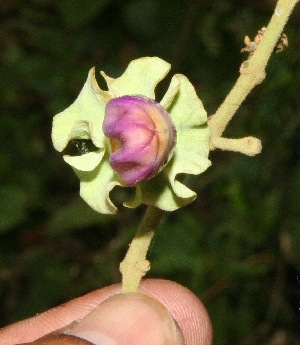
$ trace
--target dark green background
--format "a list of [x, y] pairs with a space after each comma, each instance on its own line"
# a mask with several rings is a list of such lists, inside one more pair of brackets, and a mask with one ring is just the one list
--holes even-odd
[[[118, 266], [143, 212], [143, 207], [133, 210], [122, 208], [121, 203], [127, 191], [117, 188], [112, 197], [121, 208], [116, 216], [98, 215], [87, 207], [78, 195], [79, 183], [71, 169], [53, 148], [50, 137], [52, 116], [72, 103], [82, 87], [90, 67], [95, 66], [113, 76], [119, 76], [132, 59], [143, 56], [158, 56], [172, 63], [172, 73], [182, 72], [192, 81], [209, 115], [214, 113], [238, 77], [239, 66], [247, 56], [240, 54], [244, 35], [254, 36], [257, 30], [268, 23], [276, 1], [188, 0], [117, 0], [31, 0], [23, 1], [0, 1], [0, 183], [0, 326], [35, 314], [94, 289], [120, 281]], [[285, 30], [289, 38], [289, 48], [282, 53], [273, 55], [267, 69], [267, 79], [254, 90], [236, 114], [225, 134], [234, 137], [253, 135], [263, 140], [263, 153], [253, 158], [233, 153], [216, 151], [211, 153], [212, 167], [201, 176], [189, 178], [188, 185], [199, 193], [196, 201], [168, 217], [157, 233], [150, 252], [152, 270], [148, 276], [172, 279], [188, 287], [203, 299], [212, 319], [216, 345], [235, 344], [244, 345], [273, 344], [274, 339], [281, 340], [280, 344], [300, 344], [299, 331], [296, 326], [296, 277], [300, 258], [300, 10], [298, 5]]]

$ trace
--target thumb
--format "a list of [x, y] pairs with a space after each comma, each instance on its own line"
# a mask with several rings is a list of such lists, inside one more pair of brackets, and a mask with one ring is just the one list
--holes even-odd
[[[184, 345], [182, 333], [169, 312], [163, 305], [156, 300], [148, 296], [138, 293], [128, 293], [115, 295], [107, 299], [97, 307], [83, 319], [59, 331], [35, 341], [34, 345], [55, 344], [76, 345], [129, 345]], [[83, 339], [89, 341], [84, 343]]]
[[76, 324], [67, 333], [87, 340], [97, 345], [128, 345], [126, 344], [137, 345], [179, 345], [183, 344], [181, 333], [171, 315], [163, 305], [156, 300], [148, 296], [138, 293], [117, 294], [106, 300], [96, 308], [80, 322]]

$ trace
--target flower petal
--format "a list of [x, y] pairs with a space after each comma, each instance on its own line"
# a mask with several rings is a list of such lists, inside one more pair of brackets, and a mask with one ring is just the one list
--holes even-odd
[[114, 95], [114, 97], [120, 97], [126, 95], [142, 95], [150, 98], [155, 99], [155, 95], [154, 90], [157, 84], [166, 76], [170, 69], [170, 64], [161, 59], [157, 57], [144, 57], [132, 61], [128, 66], [126, 70], [122, 76], [115, 79], [108, 76], [103, 72], [101, 72], [107, 83], [109, 89]]
[[135, 199], [128, 202], [124, 203], [124, 206], [129, 207], [137, 207], [141, 203], [154, 206], [163, 210], [168, 211], [173, 211], [192, 202], [196, 197], [196, 193], [192, 191], [178, 181], [176, 181], [176, 187], [177, 191], [179, 190], [181, 195], [184, 195], [184, 197], [178, 196], [179, 195], [173, 191], [174, 187], [172, 186], [165, 173], [161, 173], [152, 180], [142, 182], [138, 185], [136, 194]]
[[[162, 105], [168, 105], [173, 97], [173, 101], [167, 109], [176, 127], [177, 133], [177, 141], [172, 158], [162, 172], [151, 180], [142, 182], [140, 186], [141, 191], [139, 195], [137, 194], [135, 200], [125, 204], [125, 206], [133, 207], [141, 202], [152, 205], [167, 211], [173, 211], [193, 201], [196, 197], [196, 193], [191, 190], [178, 180], [178, 174], [199, 174], [205, 171], [211, 164], [208, 158], [210, 137], [210, 130], [207, 124], [207, 116], [202, 104], [196, 93], [194, 88], [187, 78], [182, 75], [175, 75], [172, 80], [169, 89], [161, 102]], [[176, 92], [179, 84], [179, 89], [177, 93]]]
[[175, 97], [179, 90], [180, 86], [180, 84], [178, 78], [173, 77], [170, 84], [168, 89], [166, 93], [160, 103], [165, 109], [168, 109], [171, 105], [174, 100]]
[[100, 149], [99, 150], [78, 156], [74, 156], [64, 155], [63, 157], [64, 161], [73, 167], [79, 170], [84, 171], [91, 171], [95, 169], [102, 159], [103, 156], [106, 150]]
[[134, 196], [129, 200], [125, 201], [123, 204], [123, 206], [130, 208], [135, 208], [139, 206], [143, 202], [142, 197], [141, 184], [137, 184], [139, 185], [136, 185], [135, 192]]
[[112, 214], [116, 213], [117, 209], [110, 199], [109, 192], [117, 185], [121, 185], [116, 176], [109, 163], [107, 155], [105, 155], [100, 164], [92, 171], [86, 172], [75, 169], [74, 170], [76, 174], [80, 180], [80, 195], [87, 203], [91, 207], [96, 211], [100, 213], [107, 214]]
[[74, 133], [73, 129], [76, 122], [82, 122], [89, 123], [90, 131], [90, 137], [95, 145], [100, 148], [104, 148], [103, 142], [104, 140], [104, 135], [102, 131], [102, 120], [104, 116], [105, 106], [106, 102], [113, 96], [110, 92], [101, 90], [98, 85], [95, 78], [95, 70], [94, 68], [89, 71], [89, 74], [87, 80], [83, 88], [74, 103], [62, 112], [56, 115], [53, 120], [52, 137], [53, 144], [56, 150], [60, 152], [64, 150], [70, 140], [74, 138], [72, 135], [76, 135], [78, 139], [78, 132]]
[[202, 103], [200, 99], [199, 99], [193, 86], [188, 79], [188, 78], [181, 74], [177, 74], [173, 76], [169, 89], [173, 86], [179, 83], [179, 90], [172, 104], [168, 107], [168, 111], [171, 115], [174, 122], [176, 126], [176, 128], [180, 129], [197, 127], [207, 122], [207, 115]]
[[192, 196], [191, 191], [188, 192], [187, 187], [183, 188], [182, 184], [176, 180], [176, 175], [184, 173], [197, 175], [205, 171], [211, 164], [208, 158], [209, 153], [210, 129], [207, 124], [207, 117], [206, 112], [192, 85], [186, 77], [182, 75], [176, 75], [173, 77], [178, 79], [180, 86], [179, 91], [168, 110], [175, 124], [177, 131], [177, 144], [175, 148], [173, 158], [166, 171], [172, 186], [177, 196], [183, 198]]

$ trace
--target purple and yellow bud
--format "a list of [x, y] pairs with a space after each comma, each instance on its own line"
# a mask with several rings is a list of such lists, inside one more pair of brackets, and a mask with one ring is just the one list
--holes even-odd
[[105, 111], [105, 117], [103, 123], [103, 132], [110, 140], [111, 155], [109, 160], [112, 167], [116, 172], [123, 183], [128, 186], [132, 186], [140, 182], [151, 178], [158, 174], [168, 161], [176, 142], [176, 129], [167, 111], [158, 103], [153, 100], [143, 96], [122, 96], [124, 97], [114, 98], [107, 103]]

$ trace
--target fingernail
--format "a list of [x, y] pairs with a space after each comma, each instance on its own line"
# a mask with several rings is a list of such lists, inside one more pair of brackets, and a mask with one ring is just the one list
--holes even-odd
[[183, 337], [179, 328], [169, 312], [163, 305], [151, 297], [137, 293], [126, 293], [112, 296], [102, 303], [82, 320], [64, 333], [66, 334], [76, 336], [86, 340], [96, 345], [184, 345]]

